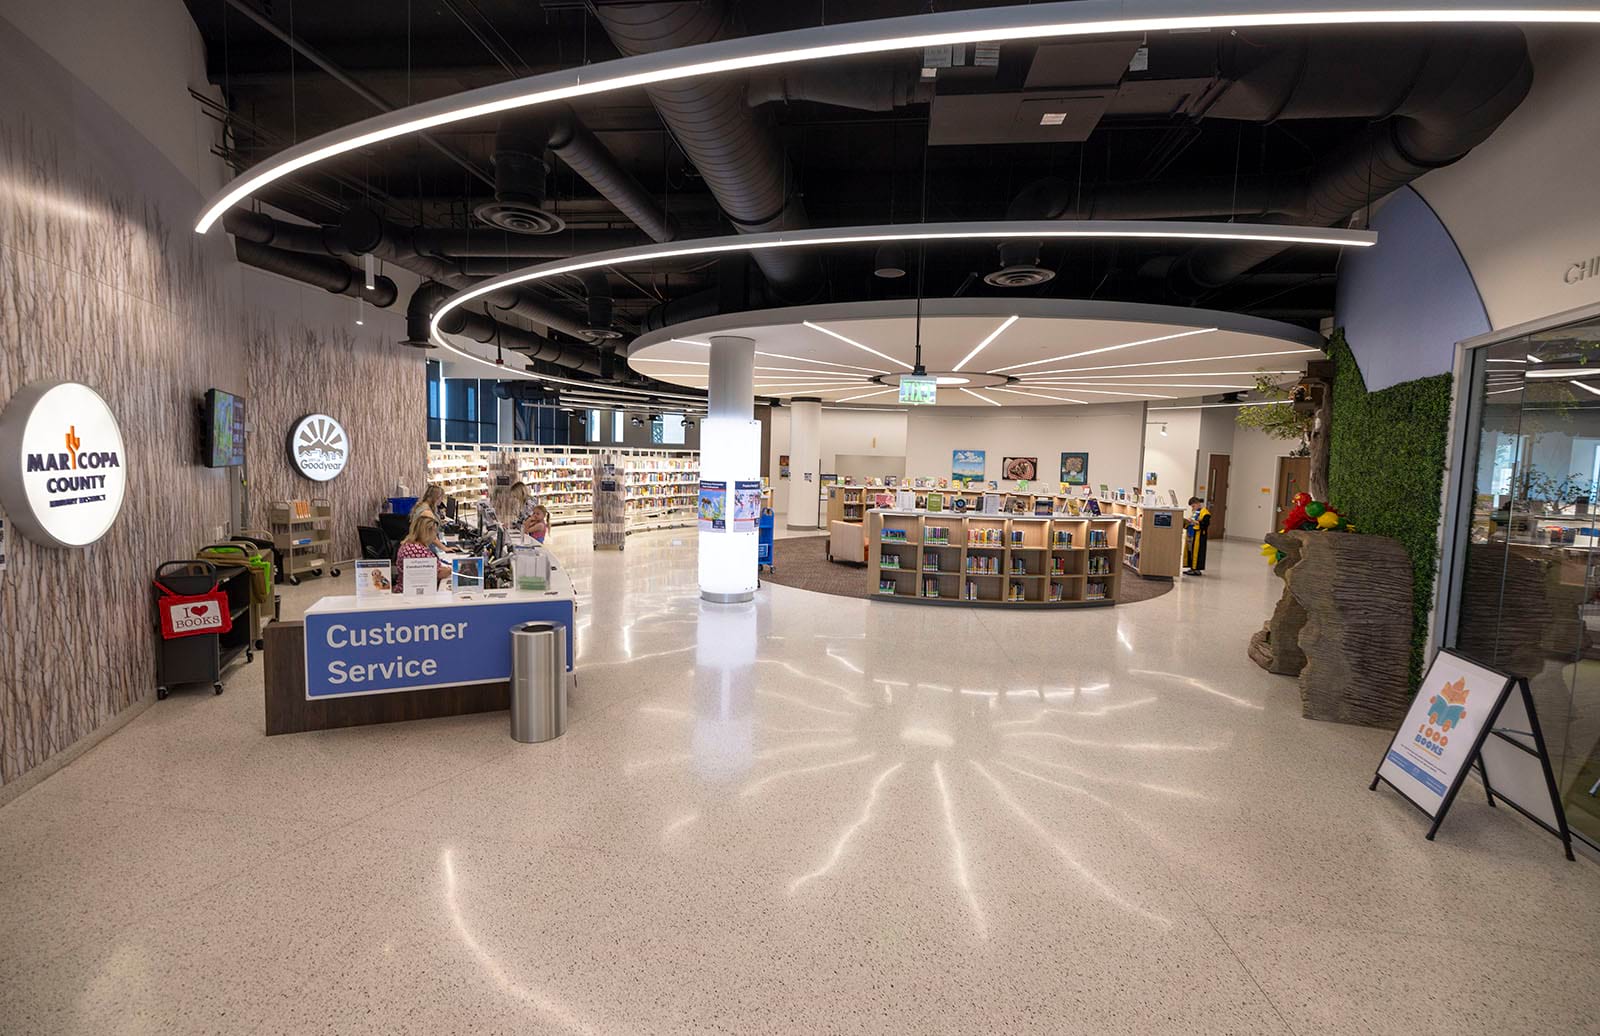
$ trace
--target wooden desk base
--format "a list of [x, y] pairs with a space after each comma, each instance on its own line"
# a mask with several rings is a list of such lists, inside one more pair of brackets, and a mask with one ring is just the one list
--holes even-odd
[[265, 725], [268, 736], [282, 734], [503, 710], [509, 709], [509, 682], [500, 682], [406, 692], [384, 693], [317, 701], [306, 699], [303, 622], [273, 622], [265, 628]]

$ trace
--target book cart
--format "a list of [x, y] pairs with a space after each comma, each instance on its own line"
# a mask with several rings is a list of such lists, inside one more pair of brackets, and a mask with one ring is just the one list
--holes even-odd
[[1122, 568], [1124, 516], [1039, 516], [874, 510], [868, 512], [868, 568], [877, 580], [875, 596], [891, 600], [1024, 607], [1069, 607], [1114, 605]]
[[320, 576], [326, 567], [335, 578], [341, 573], [338, 567], [328, 565], [327, 556], [331, 549], [332, 506], [327, 499], [278, 501], [270, 508], [270, 531], [281, 572], [291, 585], [299, 585], [303, 574]]

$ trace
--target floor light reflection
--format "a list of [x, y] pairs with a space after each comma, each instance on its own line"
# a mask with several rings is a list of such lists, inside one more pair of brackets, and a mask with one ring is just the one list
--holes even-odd
[[761, 789], [774, 782], [788, 778], [820, 772], [858, 764], [876, 758], [876, 753], [868, 753], [849, 759], [805, 767], [791, 768], [778, 771], [753, 781], [740, 790], [739, 795], [744, 798], [752, 797], [760, 793]]
[[1239, 706], [1256, 710], [1264, 710], [1266, 706], [1218, 690], [1196, 678], [1168, 672], [1139, 669], [1129, 669], [1129, 675], [1162, 677], [1191, 686], [1205, 693], [1221, 698]]
[[947, 835], [950, 841], [952, 863], [956, 884], [971, 913], [981, 939], [988, 938], [986, 918], [973, 890], [967, 866], [964, 843], [956, 826], [953, 806], [940, 760], [934, 760], [933, 770], [942, 805]]
[[1090, 780], [1104, 784], [1133, 787], [1169, 796], [1209, 801], [1210, 797], [1202, 793], [1188, 789], [1105, 776], [1078, 769], [1067, 764], [1045, 760], [1010, 748], [1005, 755], [1021, 759], [1035, 765], [1063, 771], [1085, 780]]
[[457, 882], [451, 850], [445, 849], [442, 856], [445, 888], [445, 904], [459, 938], [477, 960], [482, 968], [507, 995], [530, 1005], [551, 1021], [570, 1032], [599, 1036], [603, 1032], [616, 1032], [612, 1029], [602, 1030], [579, 1017], [567, 1006], [549, 994], [524, 986], [513, 979], [493, 956], [477, 940], [468, 927], [458, 901]]
[[1147, 918], [1164, 927], [1170, 927], [1172, 922], [1167, 918], [1153, 913], [1127, 900], [1115, 889], [1082, 863], [1039, 821], [1019, 803], [1006, 785], [975, 760], [969, 760], [969, 764], [988, 781], [1003, 804], [1076, 872], [1108, 901], [1128, 911]]
[[870, 820], [877, 798], [882, 787], [905, 763], [901, 762], [890, 767], [878, 775], [870, 787], [867, 800], [859, 817], [844, 829], [827, 859], [821, 867], [796, 879], [791, 884], [788, 891], [791, 896], [798, 892], [807, 882], [826, 874], [836, 867], [853, 835]]
[[1041, 731], [1018, 731], [1001, 736], [1007, 738], [1033, 737], [1054, 739], [1080, 747], [1136, 751], [1212, 752], [1223, 748], [1223, 744], [1195, 745], [1149, 742], [1131, 742], [1125, 743], [1096, 741], [1080, 739], [1057, 733]]

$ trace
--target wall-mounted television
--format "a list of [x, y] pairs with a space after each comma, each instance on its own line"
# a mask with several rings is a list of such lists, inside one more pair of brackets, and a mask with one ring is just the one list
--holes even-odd
[[204, 433], [203, 458], [207, 467], [227, 467], [243, 465], [245, 457], [245, 402], [243, 398], [218, 389], [211, 389], [206, 392], [202, 415]]

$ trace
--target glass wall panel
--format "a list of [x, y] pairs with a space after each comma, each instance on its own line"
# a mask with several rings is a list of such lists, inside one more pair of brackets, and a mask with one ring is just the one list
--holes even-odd
[[1573, 829], [1600, 844], [1600, 515], [1596, 515], [1596, 484], [1600, 477], [1600, 324], [1590, 323], [1539, 333], [1477, 351], [1471, 390], [1477, 405], [1466, 474], [1473, 480], [1473, 506], [1464, 517], [1462, 582], [1456, 607], [1455, 649], [1498, 668], [1529, 679]]

